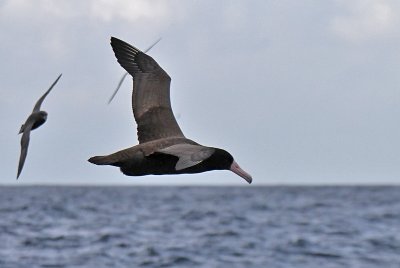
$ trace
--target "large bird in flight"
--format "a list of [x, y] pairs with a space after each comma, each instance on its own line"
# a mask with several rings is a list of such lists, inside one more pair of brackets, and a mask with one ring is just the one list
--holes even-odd
[[40, 110], [40, 106], [46, 97], [58, 81], [62, 74], [60, 74], [50, 87], [39, 99], [36, 103], [32, 112], [29, 116], [24, 124], [20, 128], [19, 134], [23, 133], [21, 140], [21, 152], [19, 162], [17, 176], [17, 180], [20, 175], [25, 162], [26, 157], [27, 155], [30, 138], [30, 132], [45, 123], [47, 119], [47, 112]]
[[230, 153], [222, 149], [200, 145], [196, 142], [185, 137], [180, 128], [175, 118], [171, 107], [170, 96], [170, 86], [171, 78], [157, 63], [153, 58], [131, 45], [112, 36], [111, 44], [118, 62], [133, 78], [132, 109], [137, 125], [138, 145], [125, 149], [109, 155], [91, 157], [88, 161], [97, 165], [108, 165], [117, 166], [126, 175], [133, 176], [173, 174], [198, 173], [213, 170], [230, 170], [245, 179], [250, 184], [253, 178], [238, 165]]

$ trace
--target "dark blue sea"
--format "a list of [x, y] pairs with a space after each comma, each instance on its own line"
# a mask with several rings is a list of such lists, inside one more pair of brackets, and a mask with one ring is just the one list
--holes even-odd
[[358, 267], [362, 268], [375, 267], [400, 267], [400, 187], [224, 187], [53, 187], [38, 186], [34, 187], [0, 187], [0, 268], [29, 267], [189, 267], [308, 267]]

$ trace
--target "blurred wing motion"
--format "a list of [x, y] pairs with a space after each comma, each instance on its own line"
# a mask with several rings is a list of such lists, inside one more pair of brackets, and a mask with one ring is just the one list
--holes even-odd
[[136, 48], [125, 42], [116, 38], [111, 37], [111, 45], [117, 59], [120, 64], [133, 78], [132, 108], [135, 119], [137, 123], [137, 128], [139, 143], [165, 138], [178, 137], [185, 137], [177, 123], [172, 111], [170, 99], [170, 85], [171, 79], [167, 73], [160, 67], [154, 59]]
[[50, 87], [44, 94], [36, 103], [34, 107], [33, 112], [37, 112], [40, 111], [40, 107], [42, 103], [45, 98], [49, 93], [61, 77], [62, 75], [61, 73], [58, 77], [53, 83]]
[[114, 92], [110, 98], [108, 102], [109, 105], [117, 93], [123, 82], [125, 78], [128, 74], [127, 71], [122, 77], [119, 82], [117, 86], [117, 87]]
[[[125, 73], [120, 80], [117, 86], [117, 87], [114, 92], [110, 98], [108, 102], [109, 105], [117, 93], [121, 86], [128, 73]], [[143, 53], [146, 53], [158, 43], [161, 39], [160, 37], [159, 39], [144, 51]]]

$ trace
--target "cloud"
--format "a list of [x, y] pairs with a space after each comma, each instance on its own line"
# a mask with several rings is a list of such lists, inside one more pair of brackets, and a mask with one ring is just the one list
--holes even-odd
[[333, 18], [330, 25], [333, 32], [338, 36], [346, 40], [354, 42], [359, 42], [381, 37], [387, 35], [395, 29], [396, 15], [395, 13], [396, 7], [394, 7], [395, 3], [387, 0], [356, 0], [352, 1], [338, 1], [340, 7], [343, 13]]
[[[14, 40], [23, 34], [25, 42], [45, 50], [47, 55], [60, 60], [70, 57], [78, 49], [82, 49], [82, 43], [89, 41], [86, 37], [88, 32], [106, 32], [108, 37], [110, 32], [119, 34], [129, 31], [142, 36], [146, 33], [152, 34], [165, 31], [171, 24], [184, 18], [188, 11], [181, 3], [175, 0], [170, 1], [152, 0], [89, 0], [85, 1], [69, 0], [60, 0], [56, 1], [46, 0], [31, 1], [27, 0], [3, 0], [0, 5], [0, 22], [3, 27], [3, 35], [7, 35], [6, 45], [11, 49], [15, 49]], [[26, 31], [28, 23], [30, 31]], [[71, 36], [79, 36], [80, 40]], [[29, 22], [25, 21], [29, 18]]]
[[112, 1], [106, 0], [102, 0], [98, 1], [91, 1], [90, 7], [91, 15], [95, 17], [99, 18], [105, 21], [109, 21], [115, 18], [122, 19], [128, 21], [134, 21], [142, 19], [151, 19], [164, 20], [170, 17], [172, 12], [171, 11], [168, 3], [164, 1], [150, 1], [142, 0], [134, 1], [116, 0]]
[[46, 0], [31, 1], [27, 0], [6, 0], [3, 4], [0, 11], [3, 15], [15, 18], [26, 18], [28, 16], [33, 19], [41, 18], [45, 20], [48, 19], [48, 16], [62, 18], [69, 18], [77, 16], [81, 13], [78, 9], [74, 9], [73, 1], [69, 2], [65, 1], [57, 1], [57, 2]]
[[68, 18], [87, 17], [107, 22], [109, 22], [114, 19], [118, 19], [130, 22], [134, 22], [139, 20], [146, 19], [160, 22], [171, 19], [180, 18], [184, 10], [178, 7], [183, 6], [177, 1], [147, 0], [137, 0], [133, 1], [127, 0], [90, 0], [86, 1], [62, 0], [57, 1], [45, 0], [30, 1], [28, 0], [6, 0], [0, 7], [0, 12], [4, 14], [10, 14], [22, 16], [28, 15], [30, 16], [47, 18], [46, 16], [61, 18]]
[[243, 2], [229, 2], [222, 10], [223, 24], [224, 28], [229, 31], [233, 32], [238, 30], [238, 28], [242, 29], [245, 28], [247, 20], [247, 9], [246, 11], [247, 5]]

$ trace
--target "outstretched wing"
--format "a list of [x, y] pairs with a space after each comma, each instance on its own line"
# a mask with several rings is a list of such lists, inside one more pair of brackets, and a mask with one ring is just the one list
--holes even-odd
[[[125, 73], [121, 78], [117, 86], [117, 87], [114, 92], [110, 98], [108, 102], [109, 105], [117, 93], [121, 86], [124, 80], [128, 73]], [[159, 39], [144, 51], [144, 53], [146, 53], [153, 47], [162, 39], [160, 37]]]
[[50, 87], [44, 94], [36, 103], [34, 107], [33, 112], [38, 112], [40, 109], [40, 107], [42, 103], [45, 98], [49, 93], [58, 81], [62, 75], [61, 73], [58, 77], [53, 83]]
[[21, 150], [18, 168], [17, 178], [17, 180], [20, 175], [27, 155], [30, 138], [30, 133], [34, 122], [33, 121], [25, 123], [24, 131], [21, 138]]
[[167, 73], [161, 68], [153, 58], [147, 55], [136, 48], [123, 41], [113, 37], [111, 37], [111, 44], [117, 59], [120, 64], [133, 78], [132, 108], [135, 119], [137, 123], [137, 128], [139, 143], [142, 143], [163, 138], [178, 137], [184, 137], [182, 132], [173, 114], [170, 101], [170, 84], [171, 80]]

